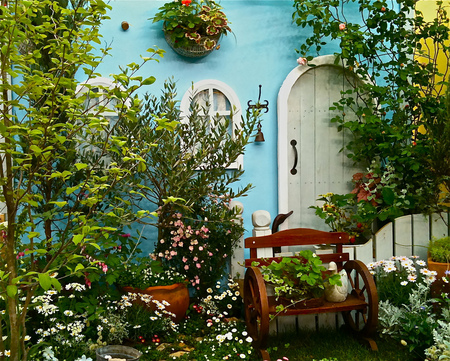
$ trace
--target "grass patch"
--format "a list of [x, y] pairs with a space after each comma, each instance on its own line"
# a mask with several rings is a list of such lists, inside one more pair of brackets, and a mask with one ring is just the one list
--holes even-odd
[[392, 340], [376, 338], [379, 351], [372, 351], [367, 347], [359, 342], [355, 337], [344, 328], [337, 331], [335, 330], [322, 329], [317, 332], [309, 330], [302, 330], [295, 332], [270, 337], [269, 342], [269, 351], [272, 361], [283, 358], [283, 356], [288, 357], [290, 361], [305, 361], [320, 360], [324, 358], [334, 358], [341, 361], [415, 361], [420, 359], [415, 357], [408, 352], [407, 348]]

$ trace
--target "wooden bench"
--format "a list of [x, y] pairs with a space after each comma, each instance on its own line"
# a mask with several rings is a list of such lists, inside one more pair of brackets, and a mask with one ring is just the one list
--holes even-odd
[[[269, 327], [270, 315], [280, 316], [314, 314], [336, 312], [342, 312], [345, 324], [362, 340], [366, 342], [372, 350], [377, 350], [377, 346], [372, 337], [376, 330], [378, 319], [378, 296], [374, 280], [364, 263], [356, 260], [349, 260], [349, 254], [343, 252], [343, 244], [349, 243], [349, 235], [343, 232], [327, 232], [304, 228], [298, 228], [281, 231], [267, 236], [255, 237], [250, 237], [245, 240], [245, 248], [250, 249], [250, 258], [245, 260], [246, 272], [244, 282], [244, 302], [246, 323], [249, 334], [253, 339], [253, 345], [260, 353], [264, 360], [270, 361], [270, 357], [266, 349], [269, 335]], [[323, 263], [336, 262], [338, 269], [345, 269], [347, 273], [349, 282], [349, 293], [347, 299], [343, 302], [334, 303], [325, 301], [323, 305], [315, 308], [286, 308], [281, 314], [276, 311], [277, 302], [275, 296], [268, 296], [265, 282], [259, 268], [251, 265], [256, 261], [260, 265], [269, 264], [273, 261], [279, 262], [284, 257], [275, 257], [275, 253], [280, 251], [282, 246], [310, 246], [323, 244], [336, 246], [335, 253], [319, 255]], [[258, 250], [272, 248], [272, 257], [258, 255]]]

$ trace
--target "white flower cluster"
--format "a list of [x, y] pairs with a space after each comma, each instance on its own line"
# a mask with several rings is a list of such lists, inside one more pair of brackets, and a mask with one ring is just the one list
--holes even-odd
[[431, 284], [436, 280], [437, 273], [435, 271], [431, 271], [426, 268], [426, 262], [419, 260], [417, 256], [408, 257], [402, 256], [394, 256], [387, 260], [383, 260], [369, 263], [367, 266], [372, 275], [379, 274], [383, 274], [387, 275], [391, 273], [404, 273], [405, 277], [401, 280], [400, 285], [405, 286], [409, 283], [414, 283], [418, 280], [418, 276], [423, 276], [424, 283]]

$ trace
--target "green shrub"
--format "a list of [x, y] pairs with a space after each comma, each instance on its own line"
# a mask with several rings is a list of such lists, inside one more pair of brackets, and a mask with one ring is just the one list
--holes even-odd
[[435, 262], [445, 263], [450, 262], [450, 237], [443, 237], [445, 238], [435, 239], [431, 240], [429, 246], [429, 252], [432, 260]]

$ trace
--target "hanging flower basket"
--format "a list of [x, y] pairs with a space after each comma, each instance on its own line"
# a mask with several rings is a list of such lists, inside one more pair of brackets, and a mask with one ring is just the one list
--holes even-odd
[[164, 4], [151, 20], [154, 22], [163, 22], [163, 28], [166, 41], [174, 51], [180, 55], [191, 58], [203, 57], [209, 54], [215, 49], [219, 48], [218, 43], [221, 36], [231, 32], [228, 20], [220, 5], [211, 0], [206, 3], [201, 0], [174, 0]]
[[192, 58], [198, 58], [203, 57], [209, 54], [216, 49], [218, 49], [218, 43], [220, 39], [221, 35], [218, 35], [209, 37], [210, 41], [214, 41], [215, 45], [210, 49], [205, 48], [203, 45], [195, 43], [194, 40], [187, 45], [179, 45], [173, 41], [172, 37], [170, 32], [164, 31], [166, 41], [171, 48], [178, 54], [185, 57]]

